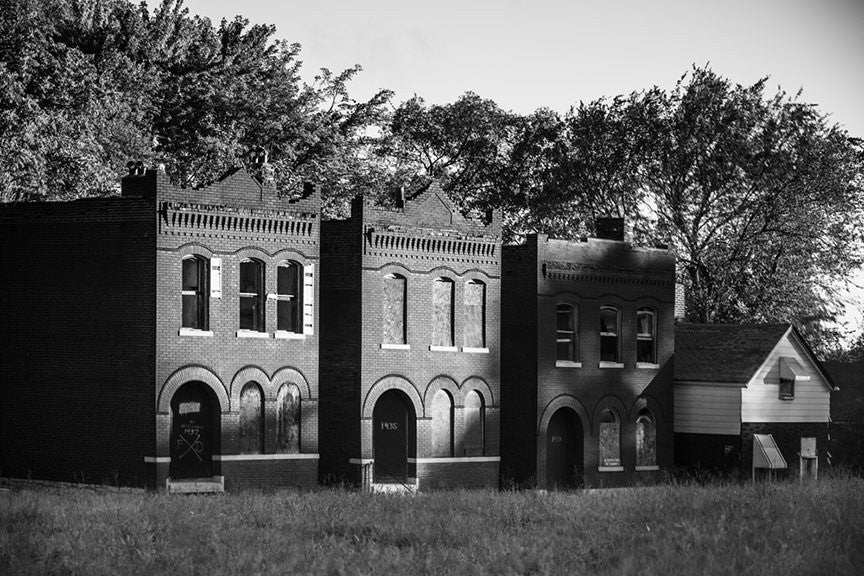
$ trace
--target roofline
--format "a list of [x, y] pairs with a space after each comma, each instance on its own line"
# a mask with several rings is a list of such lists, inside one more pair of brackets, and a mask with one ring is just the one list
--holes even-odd
[[833, 380], [829, 373], [824, 368], [821, 362], [815, 354], [806, 340], [800, 333], [793, 324], [792, 328], [799, 342], [800, 342], [819, 372], [830, 391], [839, 391], [839, 388]]
[[681, 380], [673, 379], [673, 385], [713, 386], [728, 388], [745, 388], [748, 384], [739, 382], [727, 382], [707, 381], [685, 380]]

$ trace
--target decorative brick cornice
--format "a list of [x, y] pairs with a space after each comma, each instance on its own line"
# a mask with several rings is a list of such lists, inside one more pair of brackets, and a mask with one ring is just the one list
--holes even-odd
[[289, 239], [293, 242], [302, 244], [315, 243], [316, 229], [318, 216], [312, 213], [277, 210], [172, 202], [163, 202], [159, 208], [160, 233], [168, 235], [255, 239], [262, 240], [272, 239], [276, 237]]
[[600, 283], [612, 283], [671, 287], [676, 279], [671, 271], [641, 268], [632, 268], [605, 266], [561, 261], [544, 261], [542, 268], [544, 277], [551, 279], [566, 280], [575, 280]]
[[366, 255], [401, 259], [408, 258], [423, 260], [438, 260], [491, 265], [496, 265], [500, 258], [500, 241], [498, 237], [482, 235], [476, 236], [450, 231], [407, 230], [397, 227], [377, 228], [368, 225], [364, 232], [364, 251]]

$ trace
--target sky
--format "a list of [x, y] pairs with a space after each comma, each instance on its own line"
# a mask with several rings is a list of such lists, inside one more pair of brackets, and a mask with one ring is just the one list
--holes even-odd
[[364, 101], [383, 88], [394, 90], [396, 104], [417, 94], [430, 103], [450, 103], [468, 90], [495, 101], [500, 107], [524, 114], [543, 106], [563, 112], [576, 103], [653, 87], [670, 88], [693, 65], [709, 64], [715, 72], [745, 86], [768, 75], [770, 92], [780, 87], [791, 95], [803, 88], [802, 100], [812, 103], [855, 136], [864, 137], [864, 0], [590, 0], [440, 0], [420, 3], [407, 0], [243, 0], [185, 0], [190, 13], [208, 17], [215, 23], [240, 13], [254, 23], [275, 24], [277, 37], [302, 44], [303, 76], [309, 82], [321, 66], [338, 72], [359, 63], [364, 70], [350, 85], [351, 96]]
[[[185, 0], [189, 12], [210, 18], [213, 23], [241, 14], [253, 23], [276, 25], [276, 38], [302, 44], [303, 78], [310, 83], [321, 66], [338, 72], [360, 63], [364, 70], [349, 84], [349, 95], [362, 102], [384, 88], [395, 91], [394, 105], [419, 94], [428, 103], [446, 104], [469, 90], [496, 102], [502, 108], [526, 115], [543, 106], [563, 113], [578, 103], [658, 86], [667, 90], [694, 65], [709, 65], [717, 73], [745, 86], [767, 76], [769, 95], [780, 88], [793, 95], [802, 89], [801, 100], [815, 105], [853, 135], [864, 138], [864, 0], [482, 0], [441, 0], [422, 2], [407, 0], [232, 0]], [[845, 297], [848, 303], [843, 321], [860, 332], [864, 322], [864, 288], [856, 288]], [[864, 271], [854, 281], [864, 287]]]

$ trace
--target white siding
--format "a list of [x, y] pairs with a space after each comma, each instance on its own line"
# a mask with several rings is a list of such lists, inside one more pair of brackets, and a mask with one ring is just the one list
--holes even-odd
[[[830, 394], [829, 389], [808, 355], [790, 331], [780, 342], [746, 388], [742, 390], [741, 422], [828, 422], [830, 413]], [[795, 383], [794, 400], [779, 400], [779, 361], [780, 357], [795, 357], [809, 377], [809, 381]]]
[[674, 384], [674, 431], [681, 433], [691, 433], [733, 435], [740, 435], [741, 395], [741, 388], [736, 386]]

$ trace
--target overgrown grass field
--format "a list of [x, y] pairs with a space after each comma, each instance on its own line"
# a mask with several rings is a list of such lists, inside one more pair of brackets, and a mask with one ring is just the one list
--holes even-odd
[[501, 492], [440, 492], [414, 496], [382, 495], [336, 490], [305, 492], [246, 493], [212, 496], [171, 496], [155, 493], [127, 493], [79, 489], [16, 490], [0, 492], [0, 574], [488, 574], [864, 574], [864, 478], [834, 478], [803, 485], [795, 482], [747, 484], [683, 485], [573, 493]]

